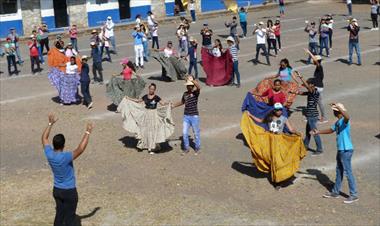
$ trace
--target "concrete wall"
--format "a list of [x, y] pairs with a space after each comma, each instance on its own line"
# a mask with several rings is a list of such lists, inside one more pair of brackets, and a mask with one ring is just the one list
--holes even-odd
[[75, 24], [76, 24], [79, 29], [88, 27], [88, 17], [86, 9], [86, 0], [69, 0], [71, 1], [67, 1], [68, 5], [68, 9], [69, 21], [70, 25]]
[[154, 14], [156, 18], [161, 18], [166, 17], [166, 13], [165, 0], [151, 0], [151, 10], [153, 14]]

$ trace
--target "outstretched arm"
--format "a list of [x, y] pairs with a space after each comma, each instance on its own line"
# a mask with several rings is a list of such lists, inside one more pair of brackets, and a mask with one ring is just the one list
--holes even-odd
[[309, 92], [313, 92], [312, 88], [310, 87], [304, 79], [303, 76], [300, 75], [298, 71], [295, 71], [295, 73], [300, 79], [305, 87]]
[[319, 66], [320, 66], [319, 62], [315, 56], [307, 49], [304, 49], [306, 53], [308, 53], [313, 60], [316, 65]]
[[346, 111], [343, 111], [341, 107], [338, 107], [340, 106], [335, 104], [337, 103], [331, 103], [330, 105], [337, 108], [344, 118], [344, 122], [347, 124], [349, 121], [350, 117]]
[[84, 151], [85, 150], [89, 140], [89, 135], [91, 134], [93, 127], [94, 127], [92, 123], [88, 123], [87, 125], [85, 134], [84, 134], [82, 139], [80, 143], [76, 149], [77, 150], [73, 151], [73, 160], [74, 160], [80, 156]]
[[254, 120], [255, 121], [259, 123], [263, 123], [263, 119], [258, 118], [253, 115], [248, 111], [247, 110], [244, 112], [247, 112], [248, 116]]
[[334, 132], [330, 127], [329, 129], [323, 130], [319, 130], [315, 129], [311, 131], [310, 132], [311, 135], [326, 134], [330, 134]]
[[42, 135], [42, 138], [41, 139], [43, 147], [44, 147], [44, 146], [49, 144], [49, 140], [48, 140], [52, 125], [59, 119], [55, 117], [53, 113], [49, 113], [48, 118], [49, 122], [47, 127], [45, 129]]
[[289, 121], [288, 119], [285, 123], [285, 124], [291, 133], [293, 134], [302, 135], [298, 132], [297, 132]]

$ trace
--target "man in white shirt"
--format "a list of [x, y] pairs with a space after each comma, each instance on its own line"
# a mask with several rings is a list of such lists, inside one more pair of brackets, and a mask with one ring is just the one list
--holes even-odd
[[256, 64], [258, 61], [259, 63], [258, 58], [260, 52], [260, 49], [262, 49], [266, 58], [267, 64], [270, 65], [269, 55], [266, 49], [266, 34], [267, 32], [265, 28], [263, 27], [264, 23], [262, 22], [260, 22], [258, 26], [255, 23], [254, 27], [253, 34], [256, 34], [257, 41], [256, 50], [256, 56], [255, 60]]
[[116, 47], [114, 32], [114, 24], [112, 20], [111, 16], [109, 16], [107, 17], [106, 26], [106, 32], [110, 40], [112, 47], [112, 49], [113, 53], [117, 54]]
[[349, 16], [352, 16], [352, 0], [346, 0], [348, 10]]
[[188, 5], [188, 9], [190, 12], [192, 19], [192, 23], [195, 23], [196, 19], [195, 8], [195, 4], [194, 0], [191, 0], [189, 4]]

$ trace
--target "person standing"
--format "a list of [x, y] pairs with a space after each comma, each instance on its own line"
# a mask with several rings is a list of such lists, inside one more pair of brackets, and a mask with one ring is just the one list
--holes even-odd
[[36, 39], [37, 40], [37, 44], [39, 55], [39, 60], [41, 64], [44, 64], [44, 60], [41, 50], [40, 40], [41, 40], [40, 34], [36, 32], [38, 31], [34, 30], [33, 29], [32, 34]]
[[192, 19], [192, 23], [196, 23], [196, 15], [195, 8], [195, 4], [194, 0], [190, 0], [189, 5], [188, 3], [188, 8], [190, 12]]
[[371, 0], [371, 19], [373, 24], [373, 28], [370, 30], [376, 30], [380, 29], [378, 27], [378, 16], [380, 13], [380, 7], [377, 0]]
[[211, 49], [212, 47], [212, 38], [213, 32], [212, 30], [208, 28], [208, 24], [206, 23], [204, 23], [203, 26], [203, 28], [200, 33], [202, 37], [202, 46], [207, 47], [205, 48]]
[[99, 35], [100, 41], [99, 46], [100, 44], [100, 51], [101, 57], [103, 57], [104, 49], [105, 48], [107, 56], [106, 60], [110, 62], [111, 63], [112, 61], [109, 48], [110, 46], [110, 40], [109, 31], [108, 33], [107, 29], [105, 24], [101, 29], [101, 31]]
[[348, 25], [347, 29], [349, 32], [349, 65], [353, 64], [352, 63], [353, 48], [354, 50], [354, 47], [356, 52], [358, 64], [360, 67], [361, 63], [361, 54], [359, 42], [359, 34], [360, 28], [358, 24], [356, 19], [355, 18], [351, 20], [349, 25]]
[[247, 14], [249, 6], [248, 4], [247, 8], [241, 7], [239, 13], [239, 19], [240, 25], [242, 29], [243, 33], [243, 38], [246, 38], [247, 32]]
[[77, 42], [78, 35], [77, 37], [78, 33], [77, 26], [74, 24], [73, 24], [70, 29], [69, 32], [70, 40], [75, 50], [78, 52], [78, 40]]
[[[309, 44], [308, 48], [310, 52], [314, 55], [318, 54], [317, 53], [317, 41], [318, 43], [317, 36], [318, 32], [316, 26], [315, 28], [315, 23], [313, 20], [309, 25], [309, 22], [307, 21], [304, 22], [307, 24], [304, 31], [308, 33], [309, 35]], [[307, 64], [310, 64], [311, 62], [311, 56], [309, 55], [307, 62]]]
[[225, 22], [225, 26], [229, 28], [230, 28], [230, 37], [233, 37], [235, 41], [234, 42], [238, 50], [239, 48], [239, 39], [237, 33], [237, 27], [238, 25], [236, 16], [233, 16], [232, 21], [230, 22]]
[[351, 16], [352, 16], [352, 0], [346, 0], [346, 2], [348, 10], [348, 15]]
[[[298, 76], [301, 80], [304, 86], [307, 90], [306, 92], [302, 92], [300, 91], [296, 94], [301, 95], [307, 95], [307, 105], [305, 110], [305, 114], [307, 121], [304, 142], [306, 149], [309, 149], [309, 145], [311, 136], [310, 132], [313, 130], [317, 129], [317, 125], [319, 114], [317, 107], [319, 99], [319, 93], [315, 86], [316, 83], [315, 78], [309, 78], [306, 82], [301, 75], [298, 74]], [[315, 155], [319, 155], [323, 153], [322, 141], [319, 135], [317, 134], [313, 136], [316, 143], [316, 151], [312, 154]]]
[[[8, 69], [8, 75], [11, 76], [14, 72], [17, 76], [19, 72], [17, 68], [16, 58], [15, 53], [16, 55], [16, 49], [15, 45], [12, 41], [10, 37], [8, 37], [6, 38], [6, 42], [4, 45], [4, 51], [6, 56]], [[14, 70], [15, 71], [11, 71], [11, 67], [13, 64]]]
[[86, 55], [83, 55], [81, 59], [82, 61], [82, 65], [80, 74], [81, 92], [83, 96], [84, 101], [82, 102], [88, 107], [86, 108], [91, 109], [93, 105], [92, 99], [90, 93], [89, 86], [90, 88], [90, 79], [89, 74], [90, 68], [89, 70], [89, 65], [87, 64], [88, 58]]
[[329, 35], [328, 33], [329, 39], [329, 47], [331, 51], [332, 49], [332, 44], [333, 30], [333, 26], [334, 22], [331, 14], [328, 14], [326, 17], [326, 23], [329, 29]]
[[148, 31], [145, 25], [144, 24], [140, 24], [140, 27], [141, 31], [144, 35], [142, 39], [143, 49], [143, 57], [145, 62], [146, 62], [150, 61], [148, 59], [150, 55], [148, 44], [148, 38], [147, 36], [149, 32]]
[[190, 43], [188, 51], [189, 61], [189, 68], [188, 73], [190, 74], [192, 73], [192, 69], [194, 68], [195, 74], [195, 79], [198, 79], [198, 75], [197, 60], [197, 44], [198, 46], [197, 40], [192, 37], [190, 37]]
[[327, 24], [326, 25], [326, 21], [323, 17], [321, 20], [321, 21], [319, 33], [320, 33], [320, 48], [319, 55], [323, 56], [322, 55], [323, 51], [324, 48], [326, 50], [326, 54], [328, 58], [330, 56], [329, 53], [329, 28]]
[[258, 26], [255, 23], [254, 27], [253, 34], [256, 34], [257, 41], [256, 48], [256, 54], [255, 61], [256, 63], [259, 62], [258, 59], [260, 51], [260, 49], [262, 49], [266, 58], [267, 64], [268, 65], [270, 65], [269, 55], [266, 49], [266, 34], [267, 32], [265, 28], [263, 28], [264, 23], [262, 22], [260, 22]]
[[34, 68], [35, 65], [37, 65], [37, 72], [40, 72], [41, 70], [40, 65], [38, 45], [36, 38], [34, 35], [31, 35], [31, 39], [27, 44], [29, 48], [29, 52], [31, 64], [31, 70], [32, 74], [35, 74], [36, 72]]
[[41, 44], [41, 52], [43, 55], [44, 47], [45, 47], [47, 52], [49, 52], [50, 49], [49, 44], [49, 32], [48, 28], [46, 24], [41, 24], [43, 25], [39, 28], [39, 32], [41, 37], [40, 46]]
[[284, 1], [286, 0], [279, 0], [279, 5], [280, 17], [281, 17], [285, 16], [285, 2]]
[[114, 23], [111, 16], [108, 16], [107, 19], [105, 26], [105, 29], [107, 33], [112, 46], [112, 52], [115, 54], [117, 54], [116, 46], [116, 42], [114, 32]]
[[[99, 49], [95, 42], [91, 42], [90, 44], [91, 46], [91, 57], [93, 61], [92, 69], [93, 75], [93, 81], [94, 83], [99, 82], [102, 86], [103, 82], [103, 75], [102, 70], [103, 72], [102, 63], [102, 57]], [[99, 78], [98, 78], [97, 74], [99, 74]]]
[[63, 225], [70, 226], [75, 225], [76, 212], [78, 200], [78, 195], [76, 187], [76, 180], [73, 162], [75, 160], [83, 153], [87, 146], [89, 139], [89, 137], [93, 129], [93, 123], [87, 123], [86, 130], [78, 147], [72, 152], [68, 151], [64, 151], [65, 145], [65, 138], [63, 134], [58, 134], [53, 137], [52, 144], [50, 146], [49, 137], [53, 125], [59, 120], [52, 114], [48, 114], [48, 125], [44, 131], [41, 138], [44, 151], [44, 153], [52, 171], [54, 178], [53, 196], [56, 203], [56, 212], [54, 221], [54, 225]]
[[190, 75], [187, 78], [187, 79], [185, 84], [188, 90], [184, 93], [180, 102], [173, 104], [172, 108], [178, 107], [182, 105], [185, 105], [183, 121], [183, 143], [184, 149], [182, 154], [188, 154], [190, 146], [189, 141], [189, 134], [188, 132], [191, 126], [194, 132], [195, 144], [195, 151], [196, 156], [200, 151], [201, 146], [200, 133], [200, 123], [198, 107], [198, 100], [200, 93], [201, 88], [198, 82]]
[[[238, 68], [238, 50], [234, 42], [236, 41], [231, 36], [226, 39], [230, 53], [232, 57], [233, 65], [233, 70], [232, 72], [230, 84], [231, 86], [236, 85], [237, 88], [240, 88], [240, 74]], [[235, 74], [236, 76], [237, 83], [235, 83]]]
[[11, 28], [10, 31], [10, 32], [7, 37], [10, 38], [11, 42], [14, 44], [15, 48], [15, 53], [17, 57], [17, 63], [22, 64], [24, 61], [22, 59], [19, 47], [19, 36], [16, 32], [15, 28]]
[[334, 125], [332, 125], [330, 129], [322, 130], [314, 130], [310, 133], [313, 135], [325, 134], [329, 134], [336, 133], [337, 151], [336, 160], [337, 164], [336, 169], [336, 178], [334, 186], [331, 192], [326, 193], [323, 197], [326, 198], [338, 198], [340, 194], [343, 178], [344, 174], [347, 177], [350, 195], [343, 203], [349, 204], [355, 202], [359, 200], [357, 191], [355, 178], [352, 172], [351, 160], [354, 150], [351, 137], [351, 133], [350, 118], [344, 105], [340, 103], [333, 103], [330, 104], [334, 114], [334, 116], [338, 118]]
[[276, 41], [275, 30], [274, 32], [275, 27], [272, 20], [268, 20], [267, 23], [267, 34], [268, 50], [268, 54], [270, 54], [270, 50], [273, 49], [275, 52], [275, 56], [277, 56], [277, 48]]
[[315, 86], [319, 94], [318, 104], [319, 110], [320, 108], [321, 116], [319, 122], [320, 123], [326, 123], [328, 122], [327, 119], [324, 106], [323, 99], [323, 95], [324, 85], [323, 81], [324, 77], [324, 71], [322, 65], [322, 58], [320, 55], [316, 55], [312, 54], [309, 50], [305, 49], [306, 53], [313, 59], [313, 62], [316, 67], [314, 72]]
[[143, 53], [144, 53], [143, 42], [144, 33], [141, 30], [140, 26], [135, 26], [134, 31], [132, 34], [132, 36], [134, 39], [134, 44], [135, 58], [135, 62], [138, 67], [144, 68], [144, 64]]
[[148, 11], [147, 16], [148, 14], [147, 19], [147, 21], [150, 34], [151, 38], [152, 36], [153, 29], [152, 31], [152, 29], [155, 24], [158, 24], [156, 20], [155, 19], [154, 14], [150, 11]]
[[157, 49], [159, 49], [159, 45], [158, 32], [158, 25], [159, 24], [155, 23], [152, 28], [151, 30], [152, 42], [152, 49], [154, 49], [156, 45], [156, 50]]
[[282, 52], [281, 51], [281, 27], [280, 20], [278, 19], [276, 19], [274, 26], [274, 31], [278, 46], [278, 51]]

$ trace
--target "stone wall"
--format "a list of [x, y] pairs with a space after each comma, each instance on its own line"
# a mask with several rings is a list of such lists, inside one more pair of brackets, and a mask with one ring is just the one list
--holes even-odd
[[41, 17], [40, 0], [23, 0], [19, 2], [21, 2], [21, 6], [23, 22], [23, 27], [24, 35], [27, 36], [31, 35], [33, 29], [36, 29], [41, 23]]
[[154, 14], [156, 18], [162, 18], [166, 17], [166, 13], [165, 0], [152, 0], [151, 5], [151, 10], [153, 14]]
[[87, 28], [88, 26], [88, 16], [86, 6], [86, 0], [68, 0], [67, 3], [67, 9], [69, 16], [69, 25], [76, 24], [79, 29], [82, 28]]

